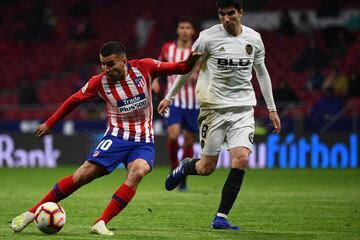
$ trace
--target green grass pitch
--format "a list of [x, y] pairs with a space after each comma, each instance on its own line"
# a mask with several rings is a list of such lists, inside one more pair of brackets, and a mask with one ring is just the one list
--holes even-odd
[[134, 199], [123, 212], [111, 221], [107, 226], [116, 233], [113, 237], [89, 235], [89, 227], [104, 209], [113, 193], [124, 180], [125, 170], [118, 170], [84, 187], [61, 203], [67, 214], [66, 226], [57, 234], [50, 237], [38, 231], [34, 223], [19, 234], [14, 234], [9, 227], [11, 219], [31, 206], [49, 190], [58, 179], [73, 172], [74, 167], [63, 167], [56, 169], [0, 169], [0, 239], [166, 239], [321, 239], [360, 239], [360, 170], [248, 170], [242, 189], [230, 215], [230, 221], [243, 227], [241, 231], [220, 231], [210, 229], [210, 222], [218, 206], [221, 189], [227, 175], [227, 170], [218, 169], [210, 177], [189, 177], [189, 192], [183, 193], [177, 191], [167, 192], [164, 188], [164, 180], [168, 170], [164, 168], [155, 168], [144, 180], [140, 186]]

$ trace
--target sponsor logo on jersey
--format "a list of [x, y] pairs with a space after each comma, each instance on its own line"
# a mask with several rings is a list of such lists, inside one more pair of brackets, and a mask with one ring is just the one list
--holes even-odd
[[126, 113], [139, 109], [143, 108], [147, 106], [147, 101], [145, 93], [143, 93], [134, 97], [118, 101], [117, 103], [120, 113]]
[[219, 70], [249, 70], [251, 66], [252, 62], [251, 59], [234, 59], [218, 58], [217, 61]]
[[246, 45], [245, 49], [247, 54], [250, 55], [252, 54], [253, 50], [253, 46], [249, 44], [247, 45]]

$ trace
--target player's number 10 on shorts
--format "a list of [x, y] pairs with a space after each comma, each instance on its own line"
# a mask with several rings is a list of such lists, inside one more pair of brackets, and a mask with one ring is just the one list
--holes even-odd
[[99, 149], [105, 151], [109, 149], [113, 142], [111, 141], [113, 140], [108, 139], [106, 140], [102, 140], [96, 148], [97, 149]]

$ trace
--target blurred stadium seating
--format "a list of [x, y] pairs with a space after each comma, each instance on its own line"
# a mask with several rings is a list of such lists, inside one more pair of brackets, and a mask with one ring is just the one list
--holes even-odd
[[[152, 1], [135, 0], [131, 1], [100, 0], [42, 1], [0, 1], [0, 83], [0, 111], [1, 121], [9, 121], [29, 119], [46, 119], [64, 99], [82, 86], [92, 74], [99, 72], [98, 63], [98, 49], [106, 41], [115, 40], [123, 42], [127, 46], [129, 58], [157, 57], [162, 43], [175, 37], [176, 20], [183, 15], [192, 16], [201, 30], [207, 20], [216, 20], [215, 4], [207, 0], [173, 2], [164, 0]], [[262, 18], [257, 18], [255, 29], [261, 33], [267, 53], [266, 63], [272, 79], [275, 96], [281, 82], [285, 80], [287, 89], [280, 89], [279, 93], [290, 92], [296, 97], [277, 101], [287, 131], [313, 131], [313, 108], [331, 92], [331, 96], [341, 103], [342, 108], [330, 113], [338, 117], [336, 121], [326, 118], [319, 126], [332, 122], [328, 129], [352, 131], [354, 125], [344, 124], [351, 120], [358, 123], [360, 95], [359, 84], [360, 38], [358, 1], [311, 1], [259, 0], [245, 2], [244, 24], [248, 15], [255, 14], [274, 14], [272, 27], [262, 28]], [[98, 104], [91, 104], [74, 112], [69, 118], [80, 120], [91, 118], [105, 119]], [[266, 119], [267, 115], [256, 81], [254, 80], [260, 107], [256, 109], [257, 117]], [[299, 16], [304, 13], [311, 17], [309, 26], [304, 31], [304, 21]], [[316, 45], [315, 56], [319, 56], [319, 48], [323, 55], [322, 59], [313, 58], [311, 45], [314, 41]], [[289, 13], [290, 23], [282, 21], [284, 13]], [[319, 74], [317, 85], [313, 82], [314, 73]], [[89, 111], [89, 107], [99, 109], [100, 114]], [[332, 70], [336, 70], [341, 77], [331, 75]], [[141, 28], [141, 23], [146, 23], [147, 28]]]

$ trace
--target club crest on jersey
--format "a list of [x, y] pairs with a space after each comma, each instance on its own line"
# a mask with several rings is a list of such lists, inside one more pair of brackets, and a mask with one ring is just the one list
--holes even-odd
[[141, 76], [139, 76], [135, 78], [134, 81], [136, 86], [139, 87], [143, 87], [145, 84], [145, 79]]
[[147, 106], [147, 101], [145, 93], [142, 93], [138, 95], [133, 97], [121, 100], [120, 99], [117, 103], [120, 113], [126, 113], [139, 109], [143, 108]]
[[247, 45], [246, 45], [245, 49], [247, 54], [250, 55], [251, 55], [251, 54], [253, 51], [253, 46], [249, 44]]

